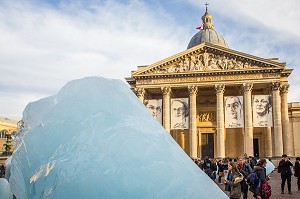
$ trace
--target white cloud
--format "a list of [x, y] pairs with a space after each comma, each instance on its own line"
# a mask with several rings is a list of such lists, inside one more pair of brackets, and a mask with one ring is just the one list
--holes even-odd
[[[130, 70], [136, 70], [136, 65], [149, 64], [183, 50], [182, 42], [187, 43], [183, 31], [177, 28], [174, 20], [164, 12], [158, 10], [154, 13], [145, 5], [136, 0], [126, 4], [109, 1], [105, 3], [91, 4], [87, 8], [77, 3], [61, 4], [58, 8], [37, 4], [32, 4], [19, 1], [15, 2], [7, 1], [0, 8], [0, 68], [3, 75], [0, 80], [1, 95], [0, 114], [8, 117], [19, 118], [24, 105], [31, 101], [34, 96], [38, 98], [54, 94], [69, 80], [90, 76], [102, 76], [112, 78], [123, 78], [130, 75]], [[23, 93], [21, 98], [12, 100], [15, 93]], [[9, 104], [10, 108], [4, 108]]]
[[[21, 118], [21, 113], [27, 103], [34, 100], [54, 94], [68, 81], [87, 76], [101, 76], [121, 79], [130, 76], [130, 71], [135, 70], [137, 65], [144, 65], [153, 63], [185, 49], [195, 29], [190, 31], [190, 27], [198, 25], [192, 21], [187, 21], [186, 25], [177, 21], [181, 19], [190, 19], [197, 15], [197, 24], [203, 13], [205, 1], [192, 0], [184, 1], [159, 1], [153, 0], [151, 6], [144, 1], [132, 0], [127, 3], [118, 3], [114, 1], [105, 1], [95, 0], [83, 5], [83, 1], [60, 1], [60, 5], [52, 6], [40, 3], [41, 1], [0, 1], [0, 69], [1, 73], [0, 84], [0, 115], [13, 118]], [[223, 34], [232, 49], [266, 58], [271, 57], [279, 57], [282, 62], [287, 62], [287, 66], [295, 69], [290, 78], [291, 88], [288, 101], [299, 101], [300, 95], [296, 88], [300, 85], [300, 81], [296, 77], [300, 75], [300, 71], [297, 69], [300, 48], [300, 27], [297, 23], [300, 19], [300, 0], [291, 0], [283, 2], [279, 0], [268, 1], [254, 0], [249, 1], [231, 0], [224, 1], [210, 1], [209, 11], [213, 14], [216, 30]], [[199, 10], [196, 14], [192, 12], [180, 13], [186, 9], [179, 10], [167, 10], [174, 5], [185, 5], [187, 9]], [[190, 17], [182, 16], [187, 13]], [[165, 5], [161, 8], [159, 4]]]

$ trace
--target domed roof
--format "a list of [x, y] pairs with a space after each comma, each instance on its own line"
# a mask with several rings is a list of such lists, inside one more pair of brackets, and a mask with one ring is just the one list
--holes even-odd
[[228, 46], [225, 40], [221, 34], [214, 30], [214, 27], [212, 23], [212, 15], [208, 13], [207, 9], [207, 5], [209, 4], [205, 4], [206, 6], [206, 11], [204, 15], [202, 17], [202, 26], [199, 27], [200, 31], [194, 35], [188, 45], [187, 49], [191, 48], [202, 43], [206, 42], [222, 46], [228, 48]]
[[194, 35], [188, 45], [187, 49], [191, 48], [202, 43], [206, 42], [211, 43], [213, 44], [222, 46], [228, 48], [228, 46], [225, 40], [222, 35], [213, 29], [201, 29], [199, 32]]

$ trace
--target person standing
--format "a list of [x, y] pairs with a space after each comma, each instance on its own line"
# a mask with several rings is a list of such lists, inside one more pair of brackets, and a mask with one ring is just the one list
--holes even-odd
[[248, 189], [247, 178], [252, 171], [252, 169], [250, 165], [248, 164], [247, 163], [245, 158], [241, 157], [239, 157], [238, 164], [238, 168], [240, 173], [242, 174], [244, 178], [242, 182], [241, 183], [241, 189], [243, 194], [243, 198], [246, 199], [247, 199], [248, 193]]
[[233, 162], [230, 162], [228, 165], [228, 169], [229, 173], [227, 179], [224, 180], [225, 184], [230, 186], [229, 190], [230, 192], [230, 199], [239, 199], [241, 196], [241, 188], [240, 183], [243, 179], [243, 175], [238, 171], [237, 164]]
[[211, 177], [211, 164], [212, 164], [209, 158], [206, 156], [204, 160], [203, 168], [205, 173], [210, 177]]
[[217, 160], [216, 159], [212, 159], [211, 162], [212, 163], [211, 166], [211, 178], [214, 182], [216, 180], [216, 176], [218, 168], [217, 165]]
[[300, 157], [297, 157], [296, 160], [294, 170], [295, 171], [294, 176], [297, 177], [298, 192], [299, 190], [300, 192]]
[[219, 160], [217, 165], [218, 167], [218, 182], [221, 183], [221, 178], [224, 177], [224, 165], [222, 160]]
[[265, 197], [262, 193], [262, 187], [264, 183], [268, 183], [267, 181], [269, 180], [269, 176], [266, 175], [266, 167], [265, 169], [267, 162], [266, 164], [266, 159], [263, 158], [259, 160], [251, 173], [252, 174], [254, 173], [257, 177], [257, 181], [255, 184], [251, 184], [252, 179], [248, 179], [250, 180], [250, 188], [249, 190], [254, 193], [254, 198], [258, 199], [262, 198], [266, 199], [268, 197]]
[[284, 194], [284, 190], [285, 182], [287, 181], [288, 190], [289, 194], [292, 194], [291, 189], [291, 177], [292, 175], [291, 166], [293, 166], [293, 165], [288, 158], [289, 157], [285, 154], [282, 155], [282, 159], [279, 163], [279, 169], [281, 173], [281, 181], [282, 179], [281, 186], [281, 194]]

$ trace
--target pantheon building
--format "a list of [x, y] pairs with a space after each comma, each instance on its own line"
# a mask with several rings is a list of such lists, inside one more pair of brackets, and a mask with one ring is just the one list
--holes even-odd
[[155, 119], [166, 129], [189, 156], [193, 158], [201, 158], [206, 156], [218, 158], [235, 157], [246, 154], [250, 156], [265, 157], [280, 157], [284, 152], [290, 156], [300, 156], [300, 103], [288, 103], [287, 98], [289, 86], [288, 78], [293, 70], [284, 63], [279, 63], [277, 58], [263, 58], [230, 49], [222, 35], [215, 30], [212, 21], [212, 15], [208, 13], [207, 8], [205, 13], [202, 17], [203, 24], [199, 31], [193, 36], [188, 45], [187, 49], [172, 56], [146, 66], [138, 66], [136, 70], [131, 72], [131, 77], [126, 78], [132, 89], [149, 110]]

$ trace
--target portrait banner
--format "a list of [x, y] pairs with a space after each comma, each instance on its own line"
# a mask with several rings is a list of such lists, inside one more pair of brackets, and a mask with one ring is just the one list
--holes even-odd
[[272, 109], [272, 100], [271, 95], [253, 95], [253, 127], [271, 127], [273, 126]]
[[244, 127], [244, 123], [243, 104], [243, 96], [227, 96], [225, 97], [224, 98], [225, 119], [225, 128], [242, 128]]
[[188, 129], [189, 127], [189, 102], [188, 98], [174, 98], [176, 99], [171, 99], [171, 129]]
[[156, 119], [161, 125], [162, 123], [162, 99], [152, 99], [150, 100], [144, 100], [144, 103], [145, 105], [148, 109], [152, 115], [154, 119]]

